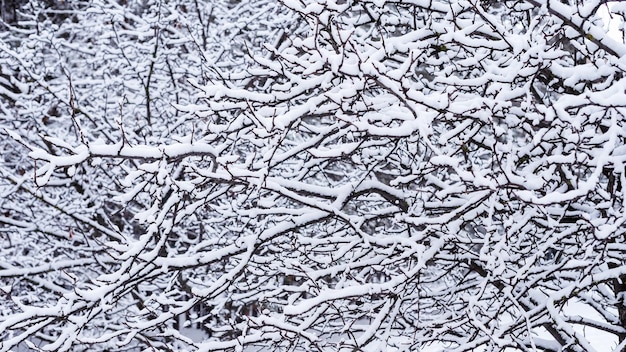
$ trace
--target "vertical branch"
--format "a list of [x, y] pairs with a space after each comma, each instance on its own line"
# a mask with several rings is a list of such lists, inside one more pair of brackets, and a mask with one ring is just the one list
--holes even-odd
[[[615, 302], [618, 314], [619, 323], [622, 328], [626, 329], [626, 274], [623, 274], [618, 277], [620, 278], [615, 278], [612, 280], [613, 292], [615, 296]], [[622, 266], [612, 261], [607, 264], [610, 269], [614, 269]], [[618, 335], [619, 343], [622, 344], [626, 339], [626, 333], [622, 333]], [[620, 351], [626, 352], [626, 347]]]

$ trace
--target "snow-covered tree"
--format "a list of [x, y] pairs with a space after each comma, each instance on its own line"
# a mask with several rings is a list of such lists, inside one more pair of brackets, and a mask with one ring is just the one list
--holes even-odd
[[[123, 179], [127, 170], [138, 165], [135, 161], [105, 160], [54, 170], [45, 186], [35, 178], [34, 168], [42, 165], [27, 159], [28, 150], [22, 145], [36, 146], [50, 153], [61, 153], [67, 145], [86, 143], [162, 143], [193, 133], [199, 123], [194, 116], [182, 114], [175, 106], [194, 102], [197, 88], [188, 83], [189, 78], [206, 84], [215, 65], [223, 68], [245, 65], [243, 41], [229, 41], [244, 35], [253, 40], [254, 35], [241, 30], [246, 16], [259, 15], [258, 8], [249, 3], [212, 2], [76, 1], [50, 2], [31, 1], [18, 9], [19, 19], [6, 25], [8, 29], [0, 35], [0, 124], [2, 128], [0, 174], [0, 223], [3, 228], [1, 243], [0, 285], [7, 295], [8, 302], [2, 304], [2, 316], [6, 318], [19, 311], [20, 304], [41, 307], [53, 304], [84, 282], [114, 270], [119, 263], [111, 257], [109, 241], [125, 243], [138, 237], [145, 229], [131, 218], [148, 204], [151, 196], [139, 197], [125, 204], [111, 199], [124, 190]], [[19, 325], [3, 326], [0, 336], [4, 349], [8, 350], [23, 340], [40, 345], [53, 341], [59, 327], [26, 330]], [[79, 327], [89, 334], [98, 329], [117, 329], [125, 313], [122, 308], [119, 313], [93, 318], [91, 327]], [[135, 307], [143, 305], [143, 292], [132, 291], [126, 304]], [[68, 349], [107, 348], [82, 341]], [[13, 130], [20, 138], [12, 141], [8, 136]], [[164, 343], [168, 345], [173, 338], [166, 338]]]
[[[626, 81], [623, 75], [626, 46], [607, 35], [597, 14], [604, 1], [357, 1], [328, 0], [227, 2], [214, 8], [199, 1], [107, 3], [75, 6], [66, 20], [39, 28], [40, 15], [13, 32], [34, 31], [13, 46], [3, 37], [2, 58], [16, 62], [2, 77], [3, 109], [17, 116], [4, 122], [13, 141], [4, 141], [2, 223], [9, 225], [1, 252], [8, 260], [0, 272], [8, 302], [0, 313], [1, 350], [9, 350], [24, 340], [45, 350], [149, 348], [160, 350], [418, 350], [429, 347], [449, 351], [496, 350], [586, 351], [626, 349], [626, 253], [624, 192], [626, 149]], [[98, 20], [99, 36], [79, 29]], [[621, 18], [626, 7], [614, 5], [611, 14]], [[43, 107], [55, 106], [57, 117]]]

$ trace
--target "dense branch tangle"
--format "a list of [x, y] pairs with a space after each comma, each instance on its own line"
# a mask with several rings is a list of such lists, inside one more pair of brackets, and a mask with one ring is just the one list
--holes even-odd
[[[623, 304], [626, 248], [624, 234], [624, 80], [617, 56], [625, 48], [605, 37], [592, 20], [597, 3], [537, 7], [538, 2], [407, 1], [311, 2], [286, 2], [275, 12], [281, 23], [262, 22], [264, 33], [281, 33], [265, 49], [247, 48], [253, 59], [244, 65], [214, 65], [210, 84], [198, 85], [198, 102], [179, 108], [187, 121], [202, 121], [203, 126], [174, 143], [97, 142], [74, 145], [49, 138], [58, 155], [24, 142], [37, 162], [39, 184], [54, 182], [58, 168], [76, 167], [100, 158], [118, 160], [126, 176], [114, 201], [143, 209], [133, 215], [142, 233], [122, 233], [123, 240], [104, 243], [117, 266], [89, 282], [83, 281], [48, 311], [33, 317], [28, 309], [2, 321], [0, 331], [13, 330], [28, 338], [27, 326], [53, 329], [60, 319], [74, 324], [52, 338], [56, 344], [131, 346], [138, 344], [164, 349], [179, 346], [201, 350], [228, 350], [256, 344], [287, 350], [416, 349], [432, 343], [447, 350], [501, 350], [590, 351], [595, 347], [582, 328], [602, 330], [621, 351], [626, 343], [626, 316]], [[179, 325], [182, 316], [203, 326], [206, 341], [191, 341]], [[110, 312], [126, 308], [124, 319]], [[105, 328], [109, 316], [115, 329]]]

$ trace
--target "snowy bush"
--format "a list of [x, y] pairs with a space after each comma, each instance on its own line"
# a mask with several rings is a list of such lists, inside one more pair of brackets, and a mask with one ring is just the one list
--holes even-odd
[[218, 4], [180, 0], [172, 2], [69, 2], [60, 10], [21, 12], [21, 21], [2, 34], [0, 90], [6, 137], [3, 141], [0, 222], [6, 225], [1, 242], [0, 282], [7, 302], [0, 312], [0, 351], [7, 351], [21, 344], [44, 350], [365, 350], [470, 350], [619, 351], [626, 349], [626, 245], [623, 185], [626, 181], [624, 45], [607, 35], [597, 14], [602, 1], [514, 1], [226, 1]]

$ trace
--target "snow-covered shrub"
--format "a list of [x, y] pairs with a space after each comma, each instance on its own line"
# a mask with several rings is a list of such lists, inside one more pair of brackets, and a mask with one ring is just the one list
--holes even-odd
[[[73, 126], [69, 133], [38, 120], [32, 126], [8, 124], [7, 132], [22, 149], [5, 158], [24, 165], [24, 176], [3, 168], [10, 201], [4, 208], [14, 212], [2, 218], [19, 242], [2, 246], [12, 264], [0, 272], [13, 303], [3, 309], [0, 325], [4, 351], [23, 339], [39, 339], [44, 349], [111, 348], [151, 348], [159, 350], [416, 350], [429, 346], [449, 351], [498, 350], [592, 351], [597, 346], [596, 335], [617, 352], [626, 347], [624, 196], [625, 115], [626, 93], [623, 62], [626, 46], [607, 36], [597, 15], [599, 1], [580, 1], [571, 5], [556, 1], [309, 1], [229, 2], [212, 12], [195, 1], [143, 4], [141, 17], [115, 2], [102, 7], [103, 17], [90, 5], [82, 14], [103, 20], [99, 37], [76, 31], [81, 43], [108, 39], [108, 54], [91, 62], [98, 68], [117, 68], [116, 81], [81, 91], [78, 77], [89, 71], [79, 49], [65, 53], [45, 47], [4, 49], [10, 59], [21, 60], [19, 78], [39, 82], [27, 65], [52, 59], [61, 70], [49, 75], [55, 89], [35, 96], [62, 102], [59, 126]], [[72, 239], [46, 234], [47, 228], [73, 230]], [[27, 113], [21, 105], [14, 109], [20, 118]], [[24, 248], [38, 248], [36, 255], [24, 253]], [[24, 148], [34, 163], [24, 161]], [[14, 207], [33, 203], [29, 210]], [[46, 246], [34, 244], [47, 237]]]

